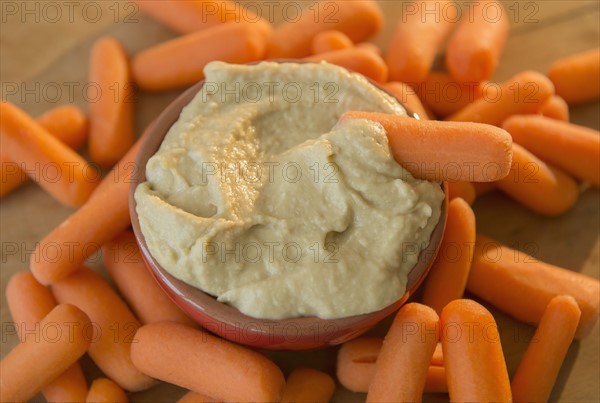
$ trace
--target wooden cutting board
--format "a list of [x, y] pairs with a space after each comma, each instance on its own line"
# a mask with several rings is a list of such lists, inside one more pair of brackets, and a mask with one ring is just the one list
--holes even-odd
[[[34, 115], [63, 103], [73, 102], [85, 109], [85, 89], [90, 45], [100, 36], [111, 35], [121, 40], [130, 54], [175, 36], [172, 32], [146, 17], [130, 1], [107, 1], [53, 2], [30, 1], [26, 3], [9, 1], [1, 3], [0, 73], [2, 78], [2, 98], [10, 100]], [[584, 188], [573, 210], [560, 217], [548, 218], [535, 215], [496, 191], [476, 200], [475, 207], [478, 230], [516, 248], [532, 253], [539, 259], [598, 278], [600, 273], [600, 193], [597, 189]], [[600, 35], [600, 4], [596, 1], [561, 1], [506, 1], [505, 5], [513, 26], [501, 64], [493, 79], [502, 80], [525, 68], [546, 72], [553, 59], [598, 46]], [[2, 357], [18, 342], [7, 330], [11, 320], [4, 296], [7, 281], [16, 272], [27, 270], [29, 257], [36, 243], [71, 212], [31, 183], [0, 201], [1, 287]], [[600, 401], [600, 336], [598, 325], [589, 337], [572, 345], [551, 397], [552, 401], [577, 402]], [[499, 324], [509, 371], [514, 372], [534, 330], [531, 326], [517, 322], [490, 307]], [[279, 352], [270, 354], [286, 373], [299, 366], [309, 366], [335, 374], [336, 347], [323, 350], [301, 353]], [[139, 93], [136, 97], [136, 121], [138, 132], [181, 92], [173, 91], [159, 94]], [[385, 49], [395, 24], [404, 9], [416, 3], [391, 0], [382, 0], [380, 4], [386, 17], [386, 28], [372, 40]], [[150, 402], [175, 402], [185, 391], [170, 385], [163, 384], [149, 391], [130, 395], [131, 401]], [[572, 122], [598, 129], [600, 125], [599, 103], [595, 102], [571, 109]], [[365, 395], [351, 393], [338, 386], [333, 402], [364, 401]], [[280, 22], [285, 8], [313, 2], [282, 2], [271, 9], [274, 22]], [[101, 374], [86, 356], [83, 363], [90, 380]], [[427, 395], [425, 401], [447, 401], [447, 395]], [[371, 332], [384, 335], [388, 320]], [[267, 17], [266, 1], [245, 1], [260, 6]], [[103, 272], [98, 257], [91, 259], [90, 265]], [[44, 401], [39, 395], [33, 401]]]

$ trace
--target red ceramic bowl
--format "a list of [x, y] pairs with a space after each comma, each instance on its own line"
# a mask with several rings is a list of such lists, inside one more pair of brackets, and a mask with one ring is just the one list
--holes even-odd
[[[137, 170], [132, 180], [129, 201], [132, 225], [146, 265], [161, 287], [182, 310], [206, 329], [229, 340], [245, 345], [260, 348], [276, 350], [304, 350], [340, 344], [361, 335], [400, 307], [418, 287], [426, 275], [437, 253], [445, 227], [447, 210], [447, 199], [443, 201], [441, 217], [431, 236], [429, 246], [421, 252], [417, 263], [408, 275], [407, 290], [401, 299], [381, 310], [366, 314], [337, 319], [322, 319], [315, 317], [305, 317], [277, 320], [258, 319], [245, 315], [232, 306], [219, 302], [215, 298], [169, 274], [153, 257], [149, 251], [139, 224], [134, 193], [136, 186], [146, 180], [145, 169], [148, 160], [158, 149], [169, 129], [178, 118], [183, 107], [188, 104], [197, 92], [201, 89], [203, 82], [199, 82], [184, 93], [166, 108], [156, 119], [147, 131], [136, 161]], [[447, 196], [445, 183], [442, 187]]]

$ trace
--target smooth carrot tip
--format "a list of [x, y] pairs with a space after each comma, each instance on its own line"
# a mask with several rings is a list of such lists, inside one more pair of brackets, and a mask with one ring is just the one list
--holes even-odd
[[450, 302], [444, 307], [440, 316], [445, 319], [446, 323], [450, 317], [456, 312], [465, 311], [473, 313], [479, 315], [487, 315], [491, 316], [491, 314], [484, 306], [477, 302], [473, 300], [469, 299], [458, 299]]
[[11, 276], [11, 277], [8, 282], [6, 287], [7, 289], [12, 288], [13, 285], [23, 280], [24, 279], [29, 278], [31, 277], [31, 273], [25, 272], [18, 272]]

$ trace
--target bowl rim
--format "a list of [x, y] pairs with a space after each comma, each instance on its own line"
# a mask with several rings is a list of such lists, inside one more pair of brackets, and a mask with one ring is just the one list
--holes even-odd
[[[440, 217], [431, 234], [428, 246], [420, 251], [416, 265], [409, 271], [405, 293], [400, 299], [377, 311], [363, 314], [331, 319], [324, 319], [317, 317], [296, 317], [276, 320], [256, 318], [246, 315], [231, 305], [218, 301], [211, 295], [174, 277], [156, 261], [150, 252], [141, 229], [136, 208], [135, 191], [138, 185], [146, 181], [146, 164], [149, 158], [156, 153], [172, 125], [179, 119], [182, 109], [191, 101], [204, 85], [204, 79], [186, 90], [167, 106], [147, 128], [135, 161], [135, 170], [132, 175], [129, 192], [129, 208], [133, 230], [141, 253], [148, 269], [160, 286], [179, 307], [210, 331], [238, 343], [275, 349], [288, 348], [295, 342], [291, 331], [296, 333], [296, 339], [315, 346], [340, 344], [361, 334], [401, 307], [419, 286], [426, 276], [438, 252], [446, 224], [448, 197], [446, 182], [439, 183], [445, 196], [442, 202]], [[410, 113], [401, 101], [380, 85], [367, 78], [369, 82], [395, 99]], [[280, 62], [297, 62], [285, 60]], [[235, 334], [241, 331], [245, 334]]]

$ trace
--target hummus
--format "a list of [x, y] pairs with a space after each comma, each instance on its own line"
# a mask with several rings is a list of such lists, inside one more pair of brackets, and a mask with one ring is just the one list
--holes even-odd
[[407, 113], [397, 101], [359, 75], [329, 64], [305, 64], [264, 62], [254, 65], [236, 65], [214, 62], [205, 67], [205, 86], [183, 110], [178, 121], [170, 129], [157, 153], [148, 161], [146, 169], [147, 182], [139, 185], [135, 193], [140, 225], [151, 254], [169, 273], [256, 318], [278, 319], [302, 316], [337, 318], [377, 311], [398, 300], [405, 292], [407, 275], [418, 259], [418, 252], [425, 247], [438, 220], [444, 195], [438, 183], [415, 179], [393, 159], [384, 128], [366, 119], [336, 124], [342, 113], [349, 110], [362, 110], [398, 114]]

